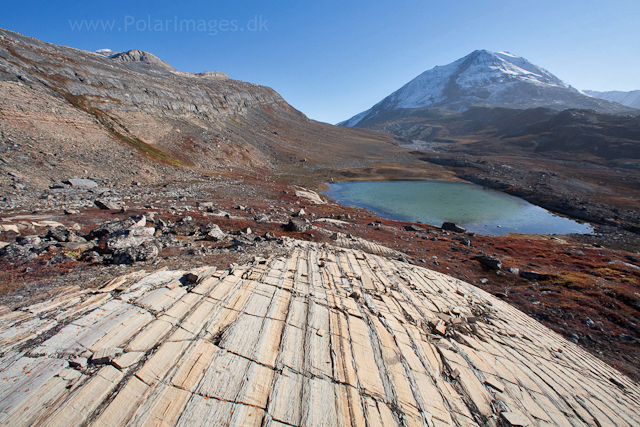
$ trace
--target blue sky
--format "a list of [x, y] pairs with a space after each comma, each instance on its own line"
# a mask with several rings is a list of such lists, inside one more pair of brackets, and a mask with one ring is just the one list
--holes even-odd
[[[477, 49], [507, 51], [524, 57], [548, 70], [578, 89], [607, 90], [640, 90], [640, 1], [538, 0], [532, 2], [479, 0], [465, 1], [402, 1], [395, 4], [389, 1], [260, 1], [237, 0], [181, 1], [148, 0], [142, 1], [98, 0], [78, 2], [72, 1], [34, 0], [27, 3], [5, 1], [1, 7], [0, 26], [49, 42], [89, 50], [109, 48], [115, 51], [141, 49], [155, 54], [181, 71], [196, 72], [211, 70], [221, 71], [233, 78], [273, 87], [291, 104], [313, 119], [335, 123], [365, 110], [425, 70], [449, 63]], [[176, 27], [176, 21], [193, 20], [199, 27]], [[98, 29], [77, 28], [84, 20], [98, 24]]]

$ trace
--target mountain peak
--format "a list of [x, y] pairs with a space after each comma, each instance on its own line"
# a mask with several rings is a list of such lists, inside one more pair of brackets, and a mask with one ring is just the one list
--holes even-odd
[[341, 124], [348, 126], [368, 126], [396, 115], [402, 115], [411, 110], [436, 107], [457, 111], [463, 111], [474, 106], [515, 108], [519, 109], [543, 107], [559, 110], [570, 108], [583, 108], [609, 112], [621, 112], [626, 110], [620, 105], [594, 99], [579, 91], [544, 69], [519, 56], [505, 51], [495, 52], [483, 49], [476, 50], [464, 57], [444, 66], [439, 66], [424, 72], [368, 110]]

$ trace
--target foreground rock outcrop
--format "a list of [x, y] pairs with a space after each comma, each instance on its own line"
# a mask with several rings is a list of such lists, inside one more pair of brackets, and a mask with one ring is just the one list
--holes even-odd
[[100, 288], [85, 290], [69, 287], [52, 301], [14, 311], [5, 309], [0, 316], [2, 327], [0, 369], [0, 424], [5, 425], [181, 425], [330, 426], [553, 425], [640, 425], [637, 414], [640, 403], [639, 386], [618, 372], [505, 303], [468, 284], [429, 270], [358, 251], [288, 239], [289, 254], [223, 270], [207, 267], [186, 271], [137, 272], [115, 279]]

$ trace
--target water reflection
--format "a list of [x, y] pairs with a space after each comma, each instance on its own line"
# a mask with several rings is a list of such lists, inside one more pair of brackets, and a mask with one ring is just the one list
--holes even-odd
[[519, 198], [474, 184], [437, 181], [394, 181], [390, 182], [359, 182], [328, 184], [329, 190], [324, 193], [341, 204], [364, 207], [385, 218], [440, 225], [445, 221], [455, 222], [471, 231], [488, 235], [505, 235], [511, 232], [531, 234], [550, 234], [589, 233], [593, 231], [590, 225], [582, 224], [567, 218], [558, 216]]

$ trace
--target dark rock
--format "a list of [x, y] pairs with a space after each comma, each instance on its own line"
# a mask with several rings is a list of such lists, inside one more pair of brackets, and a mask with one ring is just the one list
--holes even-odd
[[80, 259], [85, 262], [95, 263], [99, 263], [103, 261], [103, 258], [98, 252], [94, 251], [88, 251], [83, 253]]
[[76, 235], [74, 233], [63, 226], [58, 226], [50, 229], [45, 237], [47, 238], [55, 240], [59, 242], [66, 242], [70, 241], [70, 237]]
[[88, 362], [87, 358], [81, 357], [76, 357], [73, 359], [69, 360], [69, 365], [74, 368], [84, 368], [87, 366]]
[[310, 224], [306, 221], [302, 219], [292, 218], [288, 221], [290, 222], [284, 226], [285, 230], [289, 231], [298, 232], [303, 232], [307, 231], [310, 227]]
[[240, 235], [233, 238], [232, 247], [237, 249], [246, 246], [254, 246], [256, 245], [255, 241], [257, 236], [253, 235]]
[[477, 256], [473, 258], [478, 261], [483, 267], [492, 270], [500, 270], [502, 266], [502, 264], [500, 260], [491, 256], [485, 255], [480, 255], [482, 256]]
[[62, 252], [58, 254], [51, 258], [51, 262], [52, 264], [56, 264], [63, 263], [69, 261], [73, 261], [74, 259], [66, 253]]
[[175, 224], [171, 229], [171, 233], [176, 235], [183, 236], [191, 236], [195, 235], [199, 232], [199, 228], [197, 224], [189, 217], [185, 217], [175, 223]]
[[466, 237], [462, 236], [456, 236], [452, 238], [454, 239], [453, 240], [460, 242], [462, 245], [466, 246], [470, 246], [471, 244], [470, 240]]
[[12, 244], [0, 249], [0, 256], [5, 258], [9, 260], [20, 261], [29, 261], [37, 259], [38, 255], [34, 252], [27, 246], [25, 246], [18, 244]]
[[544, 281], [549, 280], [550, 276], [550, 275], [533, 271], [522, 271], [518, 274], [523, 278], [530, 281]]
[[276, 235], [272, 232], [266, 232], [263, 236], [263, 238], [267, 241], [273, 241], [277, 239]]
[[171, 230], [172, 223], [170, 221], [166, 221], [160, 218], [156, 221], [153, 222], [156, 224], [156, 229], [163, 233], [169, 233]]
[[407, 231], [421, 232], [425, 230], [421, 228], [414, 225], [407, 225], [403, 228]]
[[448, 222], [444, 222], [441, 227], [443, 230], [452, 231], [458, 233], [462, 233], [466, 232], [466, 229], [455, 224], [456, 223]]
[[16, 240], [20, 246], [34, 246], [39, 245], [42, 241], [40, 237], [38, 236], [25, 236], [23, 237], [18, 237]]
[[636, 338], [630, 335], [626, 334], [621, 334], [619, 337], [621, 341], [632, 343], [636, 343], [637, 342]]
[[212, 212], [214, 208], [215, 207], [213, 202], [196, 202], [196, 207], [198, 207], [208, 211], [208, 212]]
[[102, 224], [92, 229], [89, 234], [89, 238], [100, 238], [118, 231], [129, 229], [135, 225], [135, 221], [130, 218], [126, 218], [128, 219], [111, 221]]
[[582, 319], [582, 323], [586, 326], [591, 329], [598, 329], [594, 321], [588, 317], [586, 317]]
[[94, 201], [94, 203], [99, 209], [104, 210], [118, 210], [119, 208], [120, 207], [116, 204], [112, 202], [105, 200], [98, 200]]
[[91, 356], [90, 363], [98, 365], [101, 364], [109, 364], [114, 358], [120, 354], [122, 354], [122, 350], [117, 348], [103, 348], [98, 350]]

